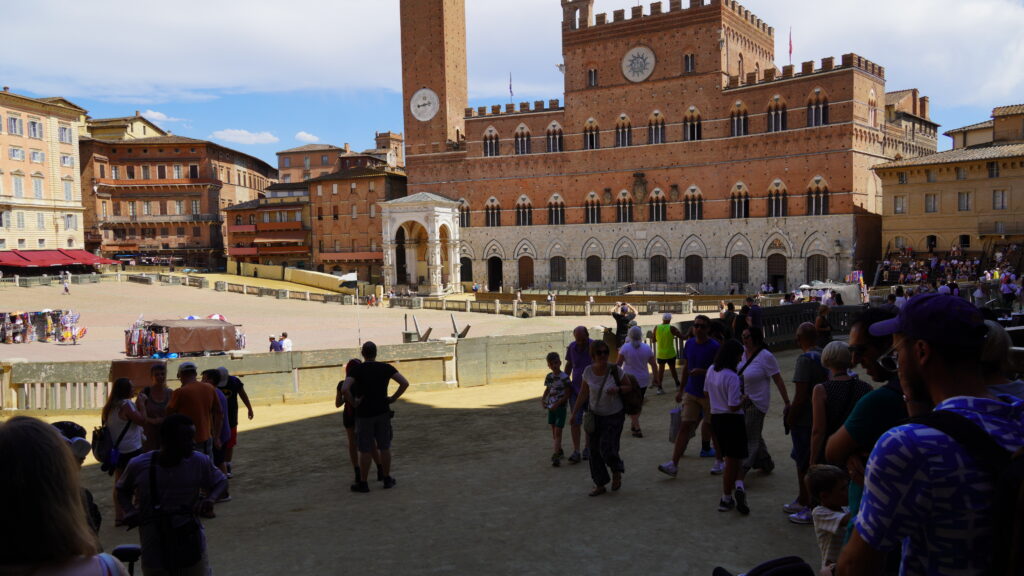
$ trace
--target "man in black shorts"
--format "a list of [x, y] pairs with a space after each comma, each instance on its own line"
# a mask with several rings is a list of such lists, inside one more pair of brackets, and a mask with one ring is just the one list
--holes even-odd
[[[377, 347], [373, 342], [367, 342], [362, 345], [361, 353], [365, 361], [351, 370], [342, 387], [346, 402], [354, 407], [357, 442], [359, 451], [361, 479], [350, 487], [353, 492], [369, 492], [368, 475], [374, 444], [379, 449], [380, 463], [384, 473], [383, 485], [386, 490], [395, 486], [395, 479], [390, 475], [392, 430], [390, 405], [403, 395], [410, 383], [392, 365], [376, 361]], [[399, 388], [394, 395], [388, 396], [388, 389], [391, 379], [399, 383]]]

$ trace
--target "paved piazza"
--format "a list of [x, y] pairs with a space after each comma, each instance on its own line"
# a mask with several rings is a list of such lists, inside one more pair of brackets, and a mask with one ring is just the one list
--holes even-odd
[[[772, 475], [753, 474], [748, 478], [752, 515], [716, 512], [721, 480], [707, 473], [712, 461], [696, 458], [692, 444], [675, 481], [660, 474], [655, 467], [671, 454], [667, 434], [671, 395], [650, 397], [643, 417], [644, 439], [623, 436], [624, 490], [598, 498], [586, 497], [591, 485], [586, 464], [551, 468], [549, 431], [539, 401], [542, 384], [533, 380], [487, 387], [407, 394], [397, 406], [394, 473], [399, 485], [386, 493], [374, 482], [369, 495], [349, 493], [351, 477], [339, 415], [331, 403], [256, 406], [256, 420], [242, 422], [231, 490], [234, 501], [217, 506], [217, 518], [207, 522], [213, 570], [218, 574], [274, 575], [283, 573], [332, 574], [353, 570], [399, 574], [709, 574], [715, 564], [742, 571], [765, 559], [793, 553], [817, 562], [813, 528], [789, 524], [780, 506], [794, 497], [794, 470], [777, 405], [769, 416], [765, 435], [778, 466]], [[174, 286], [158, 287], [112, 284], [74, 286], [71, 296], [61, 297], [58, 288], [2, 289], [0, 296], [9, 308], [70, 307], [81, 311], [90, 331], [84, 343], [76, 347], [45, 344], [0, 347], [1, 355], [57, 361], [117, 357], [123, 327], [140, 314], [152, 319], [218, 312], [241, 324], [257, 345], [272, 331], [288, 330], [299, 350], [355, 345], [355, 307], [283, 301]], [[541, 332], [572, 328], [581, 318], [520, 320], [476, 314], [458, 314], [457, 321], [474, 325], [470, 335]], [[137, 533], [114, 529], [109, 477], [90, 461], [83, 470], [83, 483], [93, 491], [105, 516], [101, 539], [106, 548], [137, 541]], [[398, 343], [405, 310], [358, 310], [364, 338]], [[421, 326], [447, 333], [448, 313], [419, 311]], [[71, 417], [90, 430], [99, 417], [91, 413]], [[791, 374], [795, 353], [779, 354], [784, 374]], [[596, 325], [605, 319], [596, 316], [585, 324]], [[67, 415], [52, 414], [47, 420], [67, 419]], [[582, 532], [579, 526], [604, 528]]]

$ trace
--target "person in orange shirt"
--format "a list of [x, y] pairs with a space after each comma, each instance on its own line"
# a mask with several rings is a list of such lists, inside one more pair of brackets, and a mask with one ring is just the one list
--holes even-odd
[[213, 435], [210, 431], [220, 431], [224, 415], [216, 390], [212, 385], [197, 380], [197, 366], [191, 362], [184, 362], [178, 367], [177, 374], [182, 386], [173, 392], [167, 408], [167, 415], [178, 413], [188, 416], [195, 425], [194, 449], [212, 458], [214, 446], [220, 447], [219, 434]]

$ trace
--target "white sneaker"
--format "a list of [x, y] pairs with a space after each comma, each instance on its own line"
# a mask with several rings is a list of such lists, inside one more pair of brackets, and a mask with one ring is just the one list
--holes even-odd
[[720, 475], [724, 473], [724, 462], [716, 460], [710, 471], [710, 474], [715, 475]]
[[677, 477], [678, 470], [676, 465], [670, 461], [665, 463], [658, 466], [658, 470], [663, 473], [673, 478]]

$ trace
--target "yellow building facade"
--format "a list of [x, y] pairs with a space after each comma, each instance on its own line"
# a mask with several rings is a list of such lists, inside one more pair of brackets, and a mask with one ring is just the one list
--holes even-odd
[[86, 111], [63, 98], [34, 98], [14, 93], [5, 87], [0, 94], [0, 250], [30, 250], [83, 249], [83, 211], [79, 170], [79, 121]]
[[883, 232], [882, 244], [885, 254], [909, 248], [916, 252], [946, 253], [954, 247], [973, 252], [988, 252], [1000, 245], [1024, 242], [1024, 104], [995, 108], [991, 120], [945, 132], [953, 141], [953, 150], [878, 165], [873, 168], [882, 180], [885, 203], [882, 228]]

